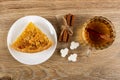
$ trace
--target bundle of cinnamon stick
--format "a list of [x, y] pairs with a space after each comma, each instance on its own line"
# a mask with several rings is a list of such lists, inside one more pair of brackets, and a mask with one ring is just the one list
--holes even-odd
[[64, 42], [68, 42], [70, 40], [70, 36], [74, 35], [73, 34], [73, 32], [71, 28], [75, 25], [74, 24], [75, 16], [71, 14], [69, 14], [65, 15], [62, 19], [63, 19], [63, 25], [61, 27], [61, 32], [59, 36], [59, 41]]

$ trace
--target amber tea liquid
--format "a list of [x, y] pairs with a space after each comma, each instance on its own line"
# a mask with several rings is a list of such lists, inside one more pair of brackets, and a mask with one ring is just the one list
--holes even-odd
[[84, 40], [85, 44], [87, 44], [92, 47], [96, 49], [103, 49], [109, 46], [113, 43], [115, 37], [115, 33], [113, 25], [109, 20], [103, 17], [99, 16], [95, 16], [95, 17], [91, 19], [83, 25], [83, 27], [81, 31], [82, 31], [81, 34], [81, 35], [83, 39], [81, 40]]

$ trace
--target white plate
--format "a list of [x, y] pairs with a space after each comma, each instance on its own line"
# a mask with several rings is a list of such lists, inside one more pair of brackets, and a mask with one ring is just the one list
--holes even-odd
[[[13, 24], [8, 33], [7, 40], [7, 45], [10, 52], [13, 57], [18, 61], [24, 64], [33, 65], [39, 64], [46, 61], [47, 60], [51, 57], [54, 52], [56, 48], [57, 42], [57, 36], [54, 28], [50, 22], [44, 18], [43, 18], [39, 16], [26, 16], [24, 17], [23, 17], [19, 19]], [[39, 52], [31, 54], [20, 52], [17, 51], [11, 48], [10, 46], [13, 42], [20, 34], [25, 28], [28, 24], [29, 22], [33, 22], [37, 27], [38, 25], [38, 28], [44, 32], [48, 37], [49, 38], [53, 41], [53, 45], [49, 48], [46, 50]]]

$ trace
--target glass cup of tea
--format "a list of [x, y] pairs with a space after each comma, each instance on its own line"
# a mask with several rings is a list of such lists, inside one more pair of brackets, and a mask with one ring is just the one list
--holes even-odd
[[115, 30], [115, 29], [111, 21], [104, 17], [100, 16], [96, 16], [90, 19], [82, 25], [80, 29], [79, 28], [78, 33], [79, 37], [78, 38], [80, 43], [86, 46], [88, 46], [88, 50], [87, 55], [88, 55], [90, 54], [92, 50], [101, 50], [106, 48], [110, 46], [114, 42], [116, 33]]

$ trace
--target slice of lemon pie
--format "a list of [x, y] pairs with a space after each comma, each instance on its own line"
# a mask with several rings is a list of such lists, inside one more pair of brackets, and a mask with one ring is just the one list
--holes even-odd
[[38, 29], [36, 25], [31, 22], [30, 22], [25, 29], [12, 44], [11, 47], [16, 50], [21, 52], [32, 53], [33, 53], [45, 50], [49, 48], [51, 45], [52, 47], [52, 41], [46, 36], [48, 35], [45, 35], [39, 28]]

